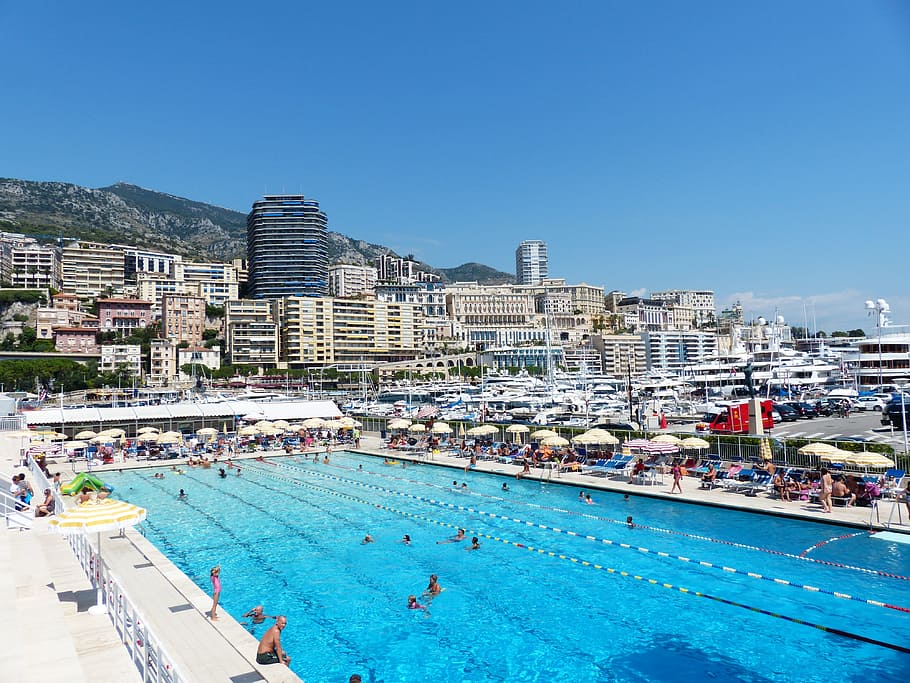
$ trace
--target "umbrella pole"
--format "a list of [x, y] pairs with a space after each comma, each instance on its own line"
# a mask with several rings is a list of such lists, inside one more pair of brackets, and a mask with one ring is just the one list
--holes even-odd
[[98, 532], [96, 561], [95, 566], [96, 586], [96, 604], [92, 606], [87, 610], [89, 614], [98, 615], [107, 614], [107, 607], [104, 602], [103, 591], [103, 578], [101, 552], [101, 531]]

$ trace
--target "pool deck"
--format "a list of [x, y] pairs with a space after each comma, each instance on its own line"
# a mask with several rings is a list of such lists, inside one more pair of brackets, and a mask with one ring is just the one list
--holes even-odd
[[[46, 520], [37, 520], [29, 531], [0, 529], [0, 592], [5, 604], [16, 606], [12, 617], [0, 622], [0, 668], [16, 681], [139, 681], [139, 675], [108, 618], [87, 613], [95, 594], [64, 539], [47, 526]], [[207, 619], [212, 600], [137, 531], [128, 530], [125, 535], [104, 534], [103, 557], [163, 644], [177, 668], [189, 681], [275, 682], [296, 682], [302, 679], [281, 665], [263, 666], [255, 664], [256, 639], [222, 608], [217, 623]], [[764, 492], [752, 497], [718, 488], [711, 490], [700, 489], [698, 480], [689, 476], [683, 480], [683, 494], [670, 495], [670, 476], [651, 484], [629, 484], [627, 479], [536, 469], [524, 479], [564, 485], [592, 492], [596, 500], [607, 494], [625, 494], [667, 499], [684, 504], [696, 504], [868, 529], [884, 529], [891, 515], [890, 531], [910, 534], [910, 523], [906, 508], [889, 500], [879, 504], [878, 519], [870, 508], [836, 507], [831, 514], [822, 514], [818, 504], [772, 499]], [[473, 472], [464, 470], [468, 460], [444, 454], [420, 455], [383, 449], [380, 438], [364, 434], [357, 452], [401, 461], [452, 468], [458, 481], [470, 483]], [[0, 474], [7, 478], [26, 469], [19, 466], [19, 448], [8, 439], [0, 439]], [[481, 459], [473, 471], [496, 474], [511, 482], [522, 467]], [[98, 472], [121, 469], [169, 467], [184, 461], [125, 462], [92, 468]], [[49, 468], [68, 478], [75, 473], [72, 465], [49, 463]], [[284, 454], [280, 451], [235, 456], [234, 461]]]

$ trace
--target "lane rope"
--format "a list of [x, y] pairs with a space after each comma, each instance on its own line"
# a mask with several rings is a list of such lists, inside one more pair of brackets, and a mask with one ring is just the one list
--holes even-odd
[[[824, 632], [900, 652], [910, 654], [910, 647], [879, 640], [837, 628], [827, 626], [767, 610], [710, 594], [620, 570], [542, 548], [525, 544], [471, 529], [465, 529], [469, 534], [542, 555], [568, 561], [578, 565], [643, 582], [687, 595], [698, 597], [747, 610], [796, 624], [810, 627]], [[439, 526], [456, 529], [463, 528], [450, 523], [384, 505], [317, 485], [271, 474], [260, 468], [253, 468], [262, 476], [314, 490], [401, 516], [422, 521]]]

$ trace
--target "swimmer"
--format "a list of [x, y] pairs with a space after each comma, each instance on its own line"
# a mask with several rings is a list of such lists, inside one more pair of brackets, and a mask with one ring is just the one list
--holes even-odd
[[183, 489], [181, 489], [179, 490], [178, 499], [186, 499], [187, 497], [187, 495]]
[[584, 503], [590, 505], [596, 504], [594, 500], [592, 498], [590, 494], [586, 494]]
[[240, 467], [237, 467], [237, 471], [236, 472], [237, 476], [239, 476], [241, 475], [241, 471]]
[[626, 520], [626, 524], [627, 524], [629, 528], [633, 528], [635, 526], [633, 522], [633, 517], [631, 516], [627, 516]]
[[224, 468], [220, 468], [219, 471], [219, 477], [222, 478], [226, 478], [227, 476], [227, 474]]
[[426, 598], [427, 597], [431, 599], [435, 596], [442, 592], [443, 589], [439, 586], [438, 581], [438, 576], [435, 574], [431, 574], [428, 585], [423, 594]]
[[504, 491], [508, 491], [510, 490], [507, 483], [504, 482], [501, 487], [501, 490]]
[[463, 482], [461, 485], [461, 489], [462, 491], [466, 491], [468, 489], [468, 485], [467, 484]]
[[426, 606], [418, 603], [415, 595], [409, 595], [407, 608], [410, 610], [426, 610]]
[[476, 550], [480, 549], [479, 539], [476, 536], [472, 538], [472, 543], [470, 547], [465, 549], [469, 551]]
[[585, 500], [585, 493], [584, 491], [580, 491], [578, 497], [578, 501], [580, 502], [584, 502]]
[[438, 544], [444, 544], [458, 542], [464, 540], [465, 536], [465, 529], [458, 529], [457, 534], [452, 538], [441, 541], [435, 542]]
[[373, 537], [369, 534], [367, 534], [362, 541], [361, 544], [364, 544], [373, 543], [374, 541]]
[[409, 535], [405, 534], [401, 542], [402, 543], [409, 546], [411, 545], [411, 539]]
[[458, 488], [458, 483], [457, 481], [453, 481], [452, 483], [452, 487], [454, 488]]
[[624, 501], [629, 501], [630, 499], [629, 494], [624, 494]]
[[362, 464], [359, 464], [358, 466], [358, 470], [362, 470], [363, 469]]
[[264, 614], [264, 607], [260, 605], [253, 608], [243, 615], [243, 618], [250, 617], [253, 624], [262, 624], [267, 618], [272, 619], [278, 618], [274, 616]]

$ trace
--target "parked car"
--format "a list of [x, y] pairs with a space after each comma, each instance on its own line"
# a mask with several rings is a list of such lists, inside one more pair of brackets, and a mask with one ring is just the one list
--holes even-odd
[[878, 396], [860, 396], [855, 400], [854, 404], [855, 410], [865, 411], [867, 410], [880, 411], [884, 410], [884, 403]]
[[800, 417], [796, 410], [787, 404], [779, 403], [774, 403], [773, 408], [779, 413], [781, 422], [790, 422], [795, 421]]
[[816, 414], [825, 416], [838, 415], [842, 413], [845, 405], [849, 406], [852, 411], [853, 405], [851, 400], [843, 397], [839, 398], [823, 398], [816, 402]]
[[789, 401], [784, 403], [794, 409], [799, 417], [806, 419], [810, 419], [817, 416], [817, 412], [814, 406], [806, 402], [794, 401]]

